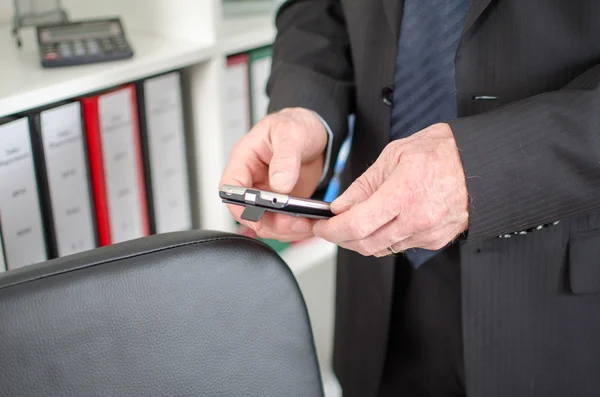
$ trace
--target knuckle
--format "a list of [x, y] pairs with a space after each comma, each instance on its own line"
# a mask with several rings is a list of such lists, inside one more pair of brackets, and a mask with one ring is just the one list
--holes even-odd
[[447, 242], [446, 242], [442, 240], [439, 241], [433, 245], [433, 250], [440, 250], [447, 246]]
[[433, 250], [439, 250], [443, 248], [447, 245], [449, 241], [445, 233], [441, 231], [436, 231], [429, 234], [426, 240], [425, 244], [423, 244], [423, 248]]
[[385, 147], [382, 151], [380, 156], [382, 157], [386, 157], [387, 158], [391, 156], [393, 157], [399, 152], [401, 147], [404, 143], [402, 141], [396, 140], [386, 145]]
[[279, 164], [288, 165], [297, 162], [299, 158], [298, 154], [288, 149], [279, 149], [274, 155], [271, 162], [272, 165], [281, 165]]
[[406, 225], [397, 217], [390, 226], [388, 235], [386, 237], [387, 242], [389, 243], [388, 246], [402, 241], [407, 238], [407, 232]]
[[402, 210], [405, 205], [406, 201], [406, 197], [400, 194], [395, 194], [388, 198], [389, 203], [382, 208], [388, 218], [394, 218], [398, 216]]
[[440, 222], [442, 217], [441, 212], [433, 208], [429, 211], [428, 212], [428, 216], [427, 216], [429, 227], [431, 228], [435, 226], [439, 225]]
[[413, 228], [418, 232], [420, 232], [425, 231], [430, 229], [433, 223], [430, 216], [429, 217], [429, 212], [425, 211], [421, 212], [420, 212], [413, 222]]
[[357, 250], [356, 250], [360, 255], [365, 256], [367, 257], [372, 255], [369, 251], [362, 248], [357, 248]]
[[437, 163], [437, 162], [439, 158], [438, 152], [434, 150], [431, 150], [424, 153], [424, 161], [428, 164], [432, 164]]
[[360, 219], [356, 219], [349, 222], [348, 227], [352, 236], [353, 239], [357, 240], [366, 238], [369, 234], [368, 230], [364, 223]]
[[442, 239], [436, 239], [427, 245], [430, 247], [428, 248], [435, 251], [440, 250], [446, 246], [448, 244]]
[[357, 189], [364, 193], [369, 193], [370, 189], [371, 184], [370, 184], [369, 180], [365, 174], [363, 174], [356, 179], [355, 184]]
[[374, 181], [364, 173], [360, 177], [355, 180], [354, 184], [357, 191], [363, 195], [367, 197], [373, 194], [374, 191], [376, 190]]
[[362, 240], [358, 242], [358, 250], [362, 255], [367, 256], [371, 256], [378, 252], [377, 248], [376, 250], [373, 244], [367, 240]]
[[439, 250], [445, 247], [446, 245], [446, 243], [441, 239], [433, 239], [435, 240], [431, 240], [425, 247], [426, 249], [435, 250]]
[[418, 215], [415, 220], [414, 228], [418, 231], [421, 232], [430, 230], [440, 224], [441, 216], [440, 212], [433, 209], [426, 209], [428, 210], [417, 211]]
[[383, 150], [379, 158], [383, 160], [387, 170], [390, 172], [399, 164], [400, 158], [406, 144], [401, 140], [390, 142]]

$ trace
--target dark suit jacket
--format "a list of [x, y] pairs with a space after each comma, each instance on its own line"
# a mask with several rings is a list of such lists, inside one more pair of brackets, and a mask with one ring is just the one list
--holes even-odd
[[[464, 349], [466, 386], [470, 397], [569, 396], [597, 396], [600, 391], [600, 98], [600, 0], [473, 0], [455, 61], [456, 65], [459, 119], [450, 121], [461, 154], [471, 198], [469, 235], [461, 247]], [[388, 142], [391, 107], [387, 98], [392, 86], [402, 0], [288, 0], [278, 14], [272, 75], [268, 85], [271, 111], [298, 105], [315, 110], [327, 121], [335, 133], [334, 154], [346, 135], [348, 114], [355, 112], [357, 118], [352, 148], [343, 180], [345, 187], [374, 161]], [[377, 391], [385, 355], [393, 284], [394, 258], [376, 259], [341, 250], [339, 255], [334, 365], [347, 397], [371, 397]], [[502, 234], [558, 221], [558, 225], [508, 239], [496, 238]], [[496, 96], [497, 100], [476, 100], [479, 95]]]

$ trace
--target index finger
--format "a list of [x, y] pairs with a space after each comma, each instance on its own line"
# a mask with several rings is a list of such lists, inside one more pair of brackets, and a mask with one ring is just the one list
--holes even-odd
[[[242, 138], [236, 145], [233, 150], [229, 160], [222, 174], [218, 189], [222, 189], [223, 185], [230, 185], [244, 187], [255, 187], [260, 181], [256, 174], [261, 172], [262, 167], [262, 172], [266, 174], [267, 170], [266, 165], [262, 164], [259, 158], [249, 142], [243, 142], [247, 139]], [[227, 206], [233, 217], [239, 222], [243, 224], [247, 224], [255, 229], [260, 228], [259, 222], [251, 225], [241, 219], [241, 215], [244, 209], [243, 206], [228, 204]]]

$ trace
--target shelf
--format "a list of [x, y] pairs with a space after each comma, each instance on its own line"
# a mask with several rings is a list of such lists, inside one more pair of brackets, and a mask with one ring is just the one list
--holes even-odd
[[218, 36], [218, 46], [220, 51], [225, 55], [230, 55], [246, 51], [263, 46], [272, 44], [275, 37], [276, 31], [274, 23], [274, 12], [269, 14], [232, 17], [225, 18], [221, 26], [220, 32]]
[[297, 276], [324, 262], [335, 260], [335, 256], [338, 248], [333, 244], [321, 239], [313, 239], [308, 241], [296, 243], [291, 245], [280, 253], [281, 258], [286, 262], [294, 274]]
[[342, 397], [342, 392], [341, 387], [338, 380], [333, 372], [328, 371], [324, 371], [322, 374], [323, 383], [324, 387], [325, 397]]
[[24, 30], [22, 34], [23, 47], [19, 50], [12, 38], [8, 27], [1, 27], [0, 32], [0, 47], [6, 51], [0, 59], [0, 69], [3, 73], [2, 84], [0, 84], [0, 117], [100, 90], [139, 79], [143, 77], [187, 66], [207, 60], [214, 55], [214, 46], [196, 42], [188, 42], [180, 40], [140, 35], [129, 33], [128, 36], [135, 53], [134, 58], [128, 60], [71, 67], [47, 69], [41, 67], [33, 29]]

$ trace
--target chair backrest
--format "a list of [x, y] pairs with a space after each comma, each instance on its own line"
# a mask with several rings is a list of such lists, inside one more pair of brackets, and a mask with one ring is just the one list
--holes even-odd
[[291, 271], [275, 252], [260, 242], [241, 236], [205, 231], [192, 231], [159, 235], [114, 245], [7, 272], [0, 276], [0, 396], [13, 397], [107, 397], [201, 396], [220, 397], [254, 396], [267, 397], [323, 397], [322, 384], [308, 314], [300, 291]]

